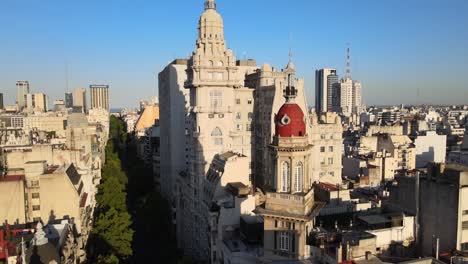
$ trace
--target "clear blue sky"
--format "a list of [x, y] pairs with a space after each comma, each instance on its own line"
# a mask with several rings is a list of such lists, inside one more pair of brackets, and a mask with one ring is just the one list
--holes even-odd
[[[352, 77], [363, 82], [363, 99], [366, 104], [430, 103], [453, 104], [468, 103], [468, 0], [344, 0], [338, 1], [316, 0], [217, 0], [218, 8], [224, 19], [227, 44], [240, 59], [246, 56], [257, 60], [258, 64], [268, 63], [282, 68], [288, 60], [289, 34], [293, 35], [294, 57], [299, 76], [305, 78], [309, 104], [313, 105], [315, 68], [336, 67], [341, 76], [345, 71], [346, 43], [350, 43], [352, 55]], [[203, 0], [75, 0], [0, 0], [0, 91], [5, 93], [7, 104], [15, 101], [15, 80], [29, 80], [33, 90], [47, 93], [51, 100], [62, 98], [65, 91], [65, 61], [69, 64], [70, 88], [87, 87], [91, 84], [111, 84], [111, 107], [135, 106], [140, 98], [149, 98], [157, 93], [157, 73], [170, 61], [176, 57], [186, 57], [194, 48], [198, 18], [203, 10]]]

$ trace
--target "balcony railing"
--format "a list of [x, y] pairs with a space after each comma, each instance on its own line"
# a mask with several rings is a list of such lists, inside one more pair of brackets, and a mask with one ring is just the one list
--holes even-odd
[[314, 201], [313, 196], [314, 194], [312, 189], [306, 194], [300, 193], [296, 194], [278, 193], [267, 193], [265, 209], [269, 210], [278, 211], [284, 211], [288, 213], [302, 215], [308, 215], [313, 207]]

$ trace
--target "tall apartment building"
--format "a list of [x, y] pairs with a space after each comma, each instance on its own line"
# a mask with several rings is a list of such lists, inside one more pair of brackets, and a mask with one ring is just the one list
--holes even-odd
[[0, 110], [3, 109], [4, 109], [4, 102], [3, 93], [0, 93]]
[[104, 109], [108, 111], [109, 111], [109, 86], [107, 85], [90, 85], [90, 99], [91, 109]]
[[336, 102], [336, 106], [340, 108], [341, 112], [345, 115], [348, 116], [352, 114], [360, 114], [362, 111], [362, 97], [361, 93], [362, 87], [360, 82], [351, 79], [350, 68], [350, 50], [348, 47], [347, 64], [347, 71], [346, 78], [340, 80], [340, 81], [337, 85], [337, 90], [336, 88], [337, 93], [336, 97], [339, 102], [340, 103]]
[[73, 107], [75, 112], [79, 112], [86, 113], [87, 109], [86, 96], [86, 89], [82, 88], [78, 88], [74, 90], [73, 95]]
[[72, 108], [73, 106], [73, 93], [65, 93], [65, 107], [68, 108]]
[[361, 84], [359, 81], [355, 81], [349, 78], [340, 80], [339, 84], [339, 89], [340, 93], [339, 97], [340, 99], [340, 103], [339, 105], [342, 113], [346, 115], [351, 115], [349, 114], [355, 113], [359, 114], [361, 110], [362, 105], [361, 90]]
[[316, 71], [315, 80], [315, 108], [317, 113], [322, 113], [329, 112], [337, 110], [336, 109], [333, 102], [337, 100], [336, 96], [336, 91], [334, 91], [334, 87], [338, 82], [338, 77], [336, 73], [336, 69], [330, 69], [324, 68], [326, 69], [320, 69]]
[[[210, 171], [210, 164], [220, 162], [227, 153], [240, 157], [248, 163], [245, 170], [234, 172], [239, 177], [245, 178], [244, 172], [255, 184], [252, 189], [270, 186], [274, 180], [271, 163], [272, 156], [271, 147], [274, 141], [278, 122], [276, 115], [286, 101], [284, 95], [291, 92], [291, 84], [294, 84], [295, 105], [303, 114], [302, 121], [307, 127], [300, 139], [310, 154], [303, 160], [304, 186], [311, 186], [312, 181], [324, 180], [334, 184], [341, 179], [341, 149], [342, 129], [339, 117], [333, 118], [319, 117], [309, 118], [303, 80], [295, 79], [295, 67], [291, 58], [284, 70], [279, 71], [268, 65], [258, 68], [254, 60], [245, 60], [237, 61], [232, 51], [226, 48], [223, 20], [217, 11], [215, 0], [206, 0], [204, 13], [200, 17], [195, 51], [189, 60], [176, 60], [167, 66], [159, 75], [159, 97], [161, 116], [160, 122], [161, 132], [161, 153], [165, 153], [160, 160], [162, 193], [170, 202], [178, 245], [187, 254], [203, 260], [209, 259], [216, 242], [207, 235], [212, 203], [205, 199], [212, 174], [220, 171]], [[301, 200], [307, 200], [307, 204], [304, 208], [309, 210], [314, 196], [310, 194]], [[306, 257], [303, 235], [300, 239], [301, 257]], [[222, 175], [233, 174], [223, 170]], [[305, 229], [302, 222], [297, 226]], [[326, 162], [321, 163], [323, 156]], [[223, 167], [221, 163], [215, 167]]]
[[31, 111], [47, 112], [48, 110], [48, 100], [47, 96], [43, 93], [36, 93], [32, 94], [27, 94], [26, 97], [26, 108]]
[[16, 102], [18, 106], [19, 110], [21, 110], [26, 107], [26, 95], [30, 93], [30, 89], [29, 82], [27, 81], [17, 81], [16, 84], [16, 92], [17, 90], [16, 98]]

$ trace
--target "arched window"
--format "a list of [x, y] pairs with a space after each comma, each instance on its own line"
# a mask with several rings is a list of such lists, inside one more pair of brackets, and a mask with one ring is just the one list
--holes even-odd
[[222, 61], [218, 61], [217, 64], [218, 67], [220, 67], [224, 66], [224, 63]]
[[285, 161], [285, 162], [282, 163], [282, 178], [281, 185], [282, 183], [282, 188], [281, 188], [283, 192], [289, 192], [290, 190], [290, 168], [289, 163]]
[[248, 120], [251, 121], [253, 120], [253, 114], [254, 113], [250, 112], [248, 114]]
[[214, 66], [214, 63], [211, 59], [209, 62], [209, 66]]
[[215, 145], [223, 145], [223, 143], [222, 132], [220, 128], [217, 127], [212, 131], [211, 136]]
[[295, 172], [295, 192], [302, 192], [303, 188], [303, 166], [302, 162], [298, 162], [296, 163]]

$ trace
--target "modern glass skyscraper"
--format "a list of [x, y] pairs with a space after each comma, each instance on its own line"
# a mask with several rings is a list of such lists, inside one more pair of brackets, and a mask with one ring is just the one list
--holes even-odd
[[315, 96], [316, 96], [315, 107], [317, 113], [322, 113], [326, 112], [333, 111], [333, 85], [338, 82], [338, 77], [336, 73], [336, 69], [330, 69], [324, 68], [326, 69], [320, 69], [316, 71], [316, 81], [315, 86], [316, 91]]

